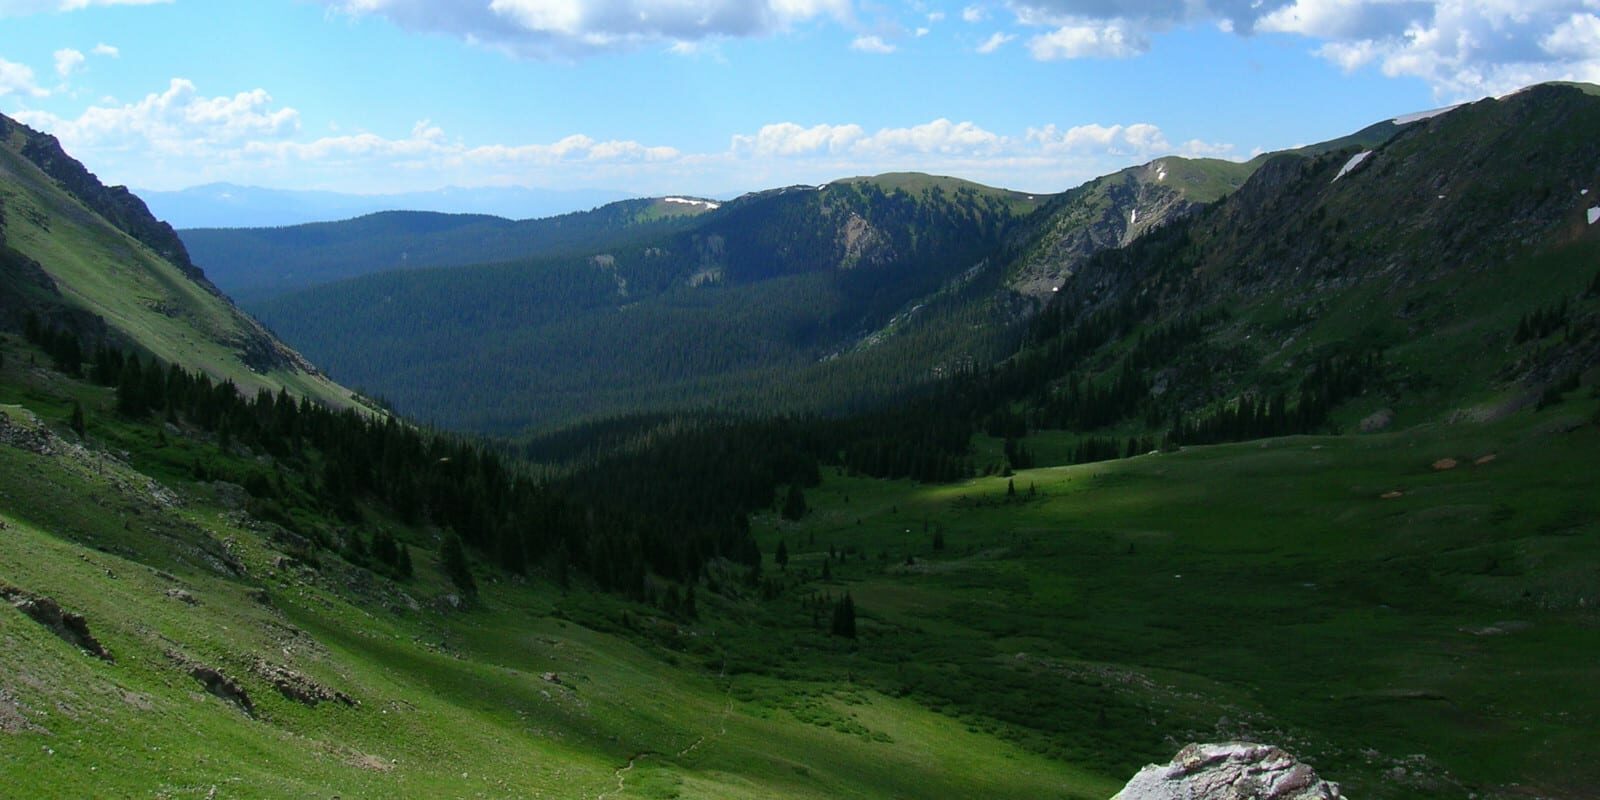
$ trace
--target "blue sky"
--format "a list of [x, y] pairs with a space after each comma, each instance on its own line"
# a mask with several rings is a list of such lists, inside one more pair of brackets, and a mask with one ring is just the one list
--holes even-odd
[[1035, 192], [1060, 191], [1118, 168], [1170, 154], [1235, 158], [1340, 136], [1386, 117], [1495, 94], [1549, 78], [1600, 81], [1600, 3], [1595, 0], [1134, 0], [251, 0], [0, 0], [0, 111], [54, 134], [105, 181], [149, 189], [173, 189], [219, 181], [287, 188], [382, 193], [459, 186], [508, 185], [710, 195], [898, 170], [927, 170]]

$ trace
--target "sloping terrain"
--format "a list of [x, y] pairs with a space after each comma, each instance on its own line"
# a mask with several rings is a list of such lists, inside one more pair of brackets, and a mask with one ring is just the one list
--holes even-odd
[[944, 178], [889, 176], [810, 187], [790, 187], [743, 197], [697, 217], [693, 227], [651, 240], [596, 243], [601, 248], [575, 257], [375, 275], [254, 304], [252, 310], [342, 380], [385, 397], [403, 411], [456, 427], [506, 434], [586, 417], [639, 411], [713, 407], [746, 410], [845, 410], [884, 399], [972, 361], [991, 359], [1003, 347], [1010, 312], [987, 304], [1000, 268], [991, 255], [1039, 199]]
[[620, 201], [586, 212], [578, 212], [542, 219], [513, 221], [494, 216], [403, 211], [380, 212], [345, 221], [259, 229], [191, 229], [178, 232], [194, 258], [228, 295], [245, 302], [256, 302], [315, 286], [381, 271], [467, 265], [565, 255], [586, 255], [612, 247], [613, 243], [657, 237], [692, 224], [695, 217], [715, 207], [714, 202], [677, 198]]
[[1147, 237], [1133, 247], [1084, 262], [1034, 323], [1030, 338], [1003, 381], [1034, 427], [1165, 433], [1181, 421], [1191, 434], [1220, 421], [1270, 432], [1269, 405], [1285, 420], [1303, 409], [1307, 420], [1355, 393], [1365, 397], [1349, 415], [1387, 410], [1384, 424], [1408, 424], [1462, 415], [1496, 416], [1536, 402], [1548, 388], [1580, 377], [1600, 362], [1593, 283], [1600, 266], [1600, 231], [1589, 220], [1600, 185], [1600, 145], [1581, 132], [1600, 121], [1600, 99], [1575, 88], [1545, 84], [1499, 100], [1484, 100], [1407, 126], [1381, 145], [1274, 157], [1263, 164], [1245, 185], [1215, 206]]
[[[334, 479], [295, 466], [301, 462], [213, 434], [183, 417], [178, 425], [120, 414], [114, 394], [37, 365], [46, 357], [10, 335], [0, 335], [0, 719], [0, 781], [16, 796], [132, 795], [289, 797], [320, 796], [786, 797], [1017, 796], [1096, 798], [1114, 791], [1120, 780], [1024, 749], [920, 705], [847, 680], [790, 681], [741, 673], [713, 630], [683, 614], [597, 592], [580, 577], [565, 589], [547, 573], [515, 578], [474, 562], [482, 589], [467, 602], [438, 556], [439, 527], [401, 522], [398, 510], [364, 495], [354, 523], [327, 509], [327, 517], [263, 512]], [[702, 591], [701, 615], [736, 614], [756, 601], [733, 566], [720, 566], [726, 588]], [[401, 576], [381, 564], [376, 530], [399, 542], [415, 575]], [[313, 530], [343, 537], [341, 552], [309, 543]], [[81, 435], [64, 422], [75, 402], [85, 418]], [[351, 541], [373, 541], [358, 565]]]
[[331, 381], [233, 305], [189, 261], [182, 244], [169, 227], [151, 217], [142, 202], [119, 187], [107, 188], [62, 152], [53, 139], [0, 116], [0, 260], [6, 272], [6, 287], [0, 291], [0, 323], [16, 331], [30, 313], [48, 326], [68, 328], [91, 340], [109, 337], [122, 346], [134, 346], [166, 362], [187, 364], [249, 391], [285, 389], [332, 405], [347, 406], [354, 402], [349, 392]]

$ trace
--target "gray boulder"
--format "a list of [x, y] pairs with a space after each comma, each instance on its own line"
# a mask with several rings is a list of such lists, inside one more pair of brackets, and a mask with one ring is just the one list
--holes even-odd
[[1277, 747], [1253, 743], [1232, 742], [1217, 744], [1191, 744], [1181, 750], [1169, 764], [1150, 765], [1141, 770], [1112, 800], [1338, 800], [1343, 797], [1337, 784], [1319, 780], [1313, 769]]

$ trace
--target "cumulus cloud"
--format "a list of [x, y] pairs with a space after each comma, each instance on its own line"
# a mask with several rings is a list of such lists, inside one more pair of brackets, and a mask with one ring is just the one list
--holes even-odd
[[275, 108], [271, 96], [261, 88], [229, 97], [204, 97], [199, 94], [193, 82], [176, 77], [163, 92], [150, 94], [134, 104], [93, 106], [74, 119], [65, 119], [46, 112], [18, 112], [23, 122], [50, 130], [71, 148], [137, 150], [166, 154], [193, 153], [202, 158], [221, 147], [250, 141], [284, 137], [299, 131], [299, 112], [291, 108]]
[[53, 52], [55, 69], [59, 76], [65, 78], [69, 76], [86, 61], [85, 54], [75, 49], [67, 48]]
[[[1043, 192], [1060, 191], [1095, 176], [1166, 155], [1232, 155], [1230, 146], [1170, 138], [1158, 127], [1144, 123], [1036, 127], [1015, 135], [989, 129], [975, 122], [940, 118], [918, 124], [868, 129], [858, 124], [777, 122], [729, 137], [725, 146], [688, 151], [671, 146], [622, 138], [602, 139], [579, 133], [533, 142], [467, 142], [447, 133], [447, 126], [424, 118], [408, 129], [389, 133], [345, 129], [326, 134], [307, 133], [298, 110], [279, 102], [263, 89], [212, 96], [181, 78], [133, 103], [100, 102], [72, 118], [35, 110], [16, 113], [23, 122], [58, 136], [67, 150], [109, 181], [153, 188], [173, 188], [217, 181], [365, 192], [406, 191], [446, 186], [529, 185], [565, 188], [602, 187], [651, 194], [708, 194], [799, 183], [819, 183], [845, 176], [907, 170], [959, 175], [992, 184]], [[32, 84], [31, 74], [12, 81], [7, 63], [0, 61], [0, 87]]]
[[1121, 20], [1112, 20], [1104, 23], [1085, 21], [1064, 25], [1049, 33], [1032, 37], [1027, 45], [1034, 58], [1042, 61], [1087, 58], [1126, 58], [1146, 53], [1150, 46], [1149, 40], [1139, 31]]
[[855, 38], [851, 43], [851, 49], [860, 52], [879, 54], [888, 54], [896, 51], [896, 47], [884, 41], [879, 35], [867, 35]]
[[962, 12], [962, 20], [970, 24], [975, 24], [984, 21], [988, 16], [988, 12], [984, 7], [976, 5], [972, 5], [964, 8]]
[[1529, 83], [1557, 79], [1600, 81], [1600, 3], [1595, 0], [1132, 0], [1011, 0], [1010, 7], [1019, 25], [1054, 29], [1029, 40], [1035, 58], [1128, 57], [1148, 51], [1152, 35], [1183, 25], [1207, 23], [1240, 35], [1270, 34], [1300, 36], [1317, 42], [1311, 52], [1345, 70], [1376, 68], [1386, 76], [1419, 78], [1431, 85], [1439, 96], [1457, 99], [1503, 93]]
[[836, 154], [848, 150], [851, 145], [866, 137], [865, 131], [858, 125], [833, 125], [821, 124], [807, 128], [790, 122], [765, 125], [754, 135], [734, 135], [732, 143], [732, 151], [737, 154], [762, 156], [795, 156], [828, 153]]
[[991, 54], [995, 52], [1006, 44], [1016, 39], [1016, 35], [1000, 32], [995, 32], [983, 42], [976, 47], [976, 52], [980, 54]]
[[852, 0], [540, 0], [320, 0], [327, 6], [349, 15], [381, 15], [410, 30], [450, 34], [530, 58], [571, 58], [609, 51], [629, 50], [655, 43], [697, 42], [722, 38], [765, 36], [813, 19], [850, 20], [854, 13]]
[[0, 58], [0, 97], [15, 94], [38, 97], [48, 96], [48, 91], [37, 85], [35, 74], [30, 67]]
[[120, 51], [117, 47], [103, 43], [99, 43], [91, 51], [94, 55], [115, 58], [120, 58]]

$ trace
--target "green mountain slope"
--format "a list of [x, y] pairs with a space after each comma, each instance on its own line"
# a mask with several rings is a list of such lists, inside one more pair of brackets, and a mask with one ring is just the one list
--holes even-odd
[[1113, 254], [1085, 261], [1035, 323], [1028, 346], [1015, 362], [1015, 396], [1036, 426], [1165, 432], [1176, 419], [1195, 421], [1244, 408], [1258, 417], [1279, 396], [1306, 409], [1364, 386], [1367, 395], [1348, 415], [1390, 409], [1386, 417], [1402, 424], [1459, 415], [1499, 415], [1537, 401], [1547, 387], [1583, 374], [1600, 361], [1592, 283], [1600, 266], [1600, 231], [1587, 221], [1600, 171], [1600, 146], [1581, 132], [1600, 119], [1600, 101], [1572, 88], [1539, 85], [1501, 100], [1478, 102], [1411, 125], [1375, 148], [1350, 147], [1315, 155], [1287, 154], [1266, 160], [1243, 187], [1213, 207]]
[[870, 403], [930, 380], [958, 364], [995, 356], [1006, 330], [976, 310], [998, 273], [990, 257], [1038, 199], [945, 178], [892, 176], [752, 194], [697, 217], [689, 229], [652, 239], [619, 243], [581, 256], [496, 265], [375, 275], [251, 305], [254, 311], [341, 379], [384, 396], [405, 411], [450, 425], [503, 433], [584, 417], [652, 409], [841, 410]]
[[[757, 607], [744, 566], [718, 558], [704, 567], [697, 611], [657, 606], [680, 589], [652, 570], [637, 599], [599, 592], [581, 564], [636, 560], [638, 536], [606, 543], [607, 509], [575, 512], [571, 573], [554, 558], [519, 576], [470, 557], [480, 588], [467, 601], [441, 554], [446, 529], [480, 541], [503, 518], [490, 504], [528, 492], [472, 448], [359, 417], [237, 405], [209, 423], [186, 402], [173, 418], [120, 412], [116, 394], [38, 366], [48, 358], [10, 334], [0, 334], [0, 688], [0, 776], [9, 795], [36, 796], [183, 794], [266, 797], [514, 796], [901, 797], [926, 791], [949, 797], [1104, 797], [1119, 783], [1098, 772], [1034, 752], [882, 688], [849, 682], [748, 674], [716, 640], [721, 629], [698, 619], [737, 620]], [[364, 485], [378, 474], [412, 484], [396, 494]], [[527, 532], [530, 539], [553, 530], [548, 518]], [[402, 571], [386, 547], [406, 554]], [[66, 421], [81, 408], [79, 430]]]
[[493, 216], [402, 211], [382, 212], [346, 221], [260, 229], [191, 229], [178, 232], [194, 259], [229, 295], [242, 300], [259, 300], [331, 282], [387, 270], [455, 266], [573, 254], [586, 255], [622, 241], [658, 236], [686, 226], [709, 207], [700, 203], [657, 199], [618, 201], [590, 211], [516, 222]]
[[17, 331], [29, 313], [50, 325], [69, 328], [91, 340], [105, 337], [171, 363], [187, 364], [248, 390], [288, 390], [334, 406], [350, 406], [354, 399], [233, 305], [191, 263], [171, 228], [151, 217], [141, 201], [119, 188], [107, 188], [62, 151], [53, 139], [0, 116], [0, 259], [6, 271], [6, 287], [0, 291], [0, 322]]

